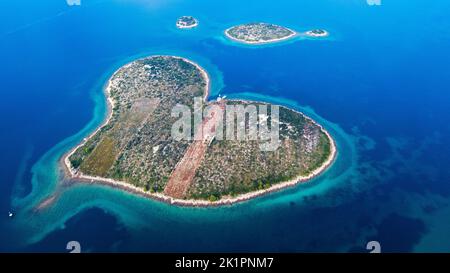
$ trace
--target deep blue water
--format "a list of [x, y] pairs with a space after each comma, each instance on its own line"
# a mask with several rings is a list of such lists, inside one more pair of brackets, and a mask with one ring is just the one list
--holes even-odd
[[[81, 0], [81, 6], [68, 6], [65, 0], [51, 1], [18, 0], [0, 2], [0, 91], [0, 152], [0, 251], [51, 251], [64, 252], [67, 241], [78, 240], [86, 251], [364, 251], [367, 241], [379, 240], [383, 251], [450, 251], [450, 112], [450, 53], [450, 2], [443, 0], [382, 0], [382, 6], [368, 6], [365, 0], [293, 0], [289, 1], [257, 0], [145, 0]], [[213, 95], [220, 93], [235, 97], [272, 101], [301, 110], [323, 124], [337, 140], [340, 156], [331, 169], [310, 183], [230, 207], [202, 209], [174, 207], [101, 186], [78, 185], [64, 190], [56, 203], [43, 213], [32, 210], [35, 204], [59, 187], [57, 159], [102, 122], [105, 112], [101, 88], [113, 71], [134, 58], [159, 53], [179, 55], [192, 59], [207, 69], [213, 81]], [[331, 32], [331, 37], [324, 40], [301, 40], [254, 48], [225, 41], [222, 31], [236, 23], [263, 21], [280, 24], [299, 31], [323, 27]], [[181, 31], [173, 27], [176, 18], [187, 13], [200, 19], [200, 26], [195, 30]], [[6, 216], [10, 209], [18, 213], [12, 220]]]

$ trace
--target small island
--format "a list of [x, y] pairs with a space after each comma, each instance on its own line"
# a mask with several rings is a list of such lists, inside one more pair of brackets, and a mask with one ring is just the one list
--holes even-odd
[[320, 29], [315, 29], [313, 30], [307, 31], [305, 34], [310, 37], [318, 38], [321, 37], [325, 37], [329, 36], [329, 34], [326, 30]]
[[191, 16], [183, 16], [179, 18], [176, 23], [177, 28], [184, 29], [194, 28], [198, 26], [198, 20], [195, 18]]
[[[260, 149], [263, 139], [227, 140], [219, 140], [214, 136], [206, 134], [200, 139], [176, 140], [171, 135], [172, 126], [179, 119], [170, 112], [178, 105], [185, 105], [188, 110], [195, 107], [195, 99], [200, 100], [205, 106], [215, 106], [222, 110], [229, 106], [244, 107], [255, 105], [261, 107], [269, 105], [263, 102], [221, 99], [212, 101], [207, 100], [209, 89], [209, 77], [205, 70], [190, 60], [173, 56], [153, 56], [137, 60], [124, 66], [112, 75], [105, 90], [109, 108], [109, 114], [103, 125], [64, 156], [65, 171], [71, 180], [90, 183], [101, 183], [151, 198], [178, 205], [197, 206], [226, 205], [246, 200], [312, 179], [331, 166], [337, 153], [334, 141], [326, 130], [310, 118], [301, 113], [279, 105], [279, 113], [273, 121], [279, 125], [278, 149], [269, 151]], [[213, 114], [200, 125], [201, 129], [220, 116]], [[272, 110], [266, 114], [259, 112], [258, 119], [272, 120]], [[240, 122], [236, 116], [236, 124], [242, 124], [248, 129], [246, 118]], [[214, 127], [213, 131], [217, 133], [220, 127]], [[224, 124], [223, 133], [229, 129]]]
[[258, 22], [260, 23], [252, 23], [244, 24], [232, 27], [226, 30], [225, 34], [229, 39], [243, 43], [250, 44], [264, 44], [277, 42], [287, 40], [296, 36], [296, 32], [287, 28], [280, 26], [272, 24]]

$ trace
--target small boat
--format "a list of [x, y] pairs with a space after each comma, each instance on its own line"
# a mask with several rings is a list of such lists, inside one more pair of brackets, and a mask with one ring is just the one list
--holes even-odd
[[9, 213], [8, 211], [8, 217], [10, 218], [14, 217], [14, 213], [10, 211]]

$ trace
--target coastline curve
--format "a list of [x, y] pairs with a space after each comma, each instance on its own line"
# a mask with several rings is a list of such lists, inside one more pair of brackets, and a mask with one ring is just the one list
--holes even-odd
[[[216, 201], [192, 199], [181, 199], [172, 197], [159, 193], [152, 193], [140, 188], [125, 182], [103, 177], [86, 175], [75, 170], [70, 162], [69, 157], [74, 154], [76, 150], [83, 146], [86, 142], [100, 131], [104, 127], [109, 124], [112, 116], [114, 107], [116, 102], [110, 97], [111, 85], [111, 80], [121, 68], [125, 68], [135, 62], [135, 60], [119, 68], [109, 79], [104, 89], [104, 94], [106, 97], [108, 113], [104, 122], [87, 137], [83, 139], [80, 143], [63, 155], [62, 160], [64, 173], [66, 177], [77, 182], [88, 183], [98, 183], [156, 200], [179, 206], [200, 207], [204, 207], [230, 205], [248, 200], [274, 192], [293, 187], [301, 183], [309, 181], [323, 173], [332, 166], [337, 157], [337, 150], [335, 141], [327, 130], [315, 121], [297, 110], [289, 109], [300, 114], [320, 128], [321, 131], [326, 135], [330, 142], [330, 153], [328, 157], [321, 166], [314, 170], [309, 175], [303, 176], [298, 176], [293, 179], [272, 185], [268, 188], [241, 194], [233, 197], [228, 197], [222, 198]], [[194, 62], [185, 58], [176, 56], [156, 55], [148, 57], [170, 57], [182, 60], [189, 63], [197, 68], [201, 73], [205, 80], [206, 84], [204, 92], [204, 101], [206, 102], [209, 94], [211, 82], [208, 74], [204, 69]]]

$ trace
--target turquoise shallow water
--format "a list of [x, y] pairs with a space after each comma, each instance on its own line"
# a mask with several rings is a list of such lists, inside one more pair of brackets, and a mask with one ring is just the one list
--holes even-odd
[[[362, 251], [369, 240], [378, 240], [385, 251], [448, 251], [450, 247], [449, 227], [450, 177], [447, 166], [450, 162], [449, 147], [444, 141], [450, 135], [448, 105], [449, 54], [448, 3], [442, 0], [431, 3], [424, 1], [384, 1], [381, 7], [370, 7], [363, 1], [200, 1], [82, 1], [81, 7], [68, 7], [64, 1], [36, 3], [28, 1], [7, 4], [0, 12], [0, 54], [5, 63], [0, 78], [3, 83], [0, 113], [2, 125], [9, 129], [1, 133], [1, 211], [15, 210], [16, 216], [11, 220], [5, 216], [0, 219], [2, 251], [65, 251], [65, 243], [78, 239], [85, 251]], [[220, 93], [229, 97], [266, 101], [288, 106], [303, 112], [327, 128], [336, 140], [339, 154], [332, 168], [309, 183], [229, 207], [213, 208], [191, 208], [175, 207], [107, 187], [80, 184], [67, 188], [61, 187], [58, 159], [98, 126], [104, 119], [106, 110], [102, 89], [106, 81], [117, 68], [135, 59], [154, 54], [178, 55], [196, 61], [209, 72], [212, 82], [212, 99]], [[274, 45], [252, 47], [231, 42], [223, 37], [223, 30], [235, 24], [260, 20], [280, 24], [301, 32], [315, 27], [330, 30], [331, 36], [323, 40], [297, 39]], [[200, 19], [199, 28], [187, 31], [176, 30], [174, 23], [177, 16], [191, 14]], [[54, 204], [44, 211], [34, 212], [33, 207], [55, 190], [62, 192]]]
[[[33, 191], [23, 199], [19, 198], [13, 200], [13, 206], [18, 208], [20, 212], [16, 217], [14, 224], [16, 230], [24, 229], [25, 244], [31, 244], [39, 241], [50, 232], [63, 226], [66, 221], [78, 213], [94, 207], [101, 208], [118, 216], [121, 222], [137, 232], [148, 227], [149, 223], [144, 219], [155, 219], [169, 223], [174, 219], [194, 224], [201, 220], [204, 225], [205, 220], [216, 225], [221, 223], [220, 219], [226, 215], [227, 220], [239, 220], [243, 215], [238, 207], [244, 207], [247, 215], [258, 214], [261, 209], [298, 200], [305, 196], [324, 192], [342, 182], [337, 179], [331, 179], [326, 183], [312, 181], [299, 189], [294, 187], [295, 197], [293, 193], [286, 195], [287, 190], [230, 207], [218, 208], [182, 208], [147, 199], [104, 186], [99, 186], [80, 184], [62, 190], [62, 194], [53, 205], [43, 211], [37, 213], [33, 212], [37, 204], [50, 195], [57, 191], [63, 178], [58, 163], [61, 156], [85, 137], [102, 123], [105, 117], [105, 103], [104, 96], [101, 91], [112, 72], [108, 72], [93, 89], [92, 97], [96, 104], [94, 118], [82, 131], [58, 144], [43, 156], [32, 168], [33, 180]], [[339, 152], [345, 155], [346, 160], [337, 159], [331, 171], [329, 171], [322, 177], [337, 176], [341, 177], [351, 171], [352, 159], [356, 156], [352, 141], [338, 126], [329, 123], [315, 114], [312, 109], [303, 108], [293, 101], [250, 93], [228, 94], [228, 98], [236, 98], [263, 101], [280, 104], [301, 111], [327, 127], [336, 139]], [[206, 69], [210, 75], [212, 83], [211, 96], [213, 97], [218, 94], [221, 86], [221, 73], [207, 63], [203, 63], [194, 58], [190, 57]], [[142, 56], [165, 54], [174, 54], [174, 52], [152, 52]], [[119, 67], [133, 59], [142, 57], [134, 56], [118, 64]], [[186, 55], [176, 54], [174, 55], [186, 57]], [[27, 223], [19, 222], [23, 219]]]

